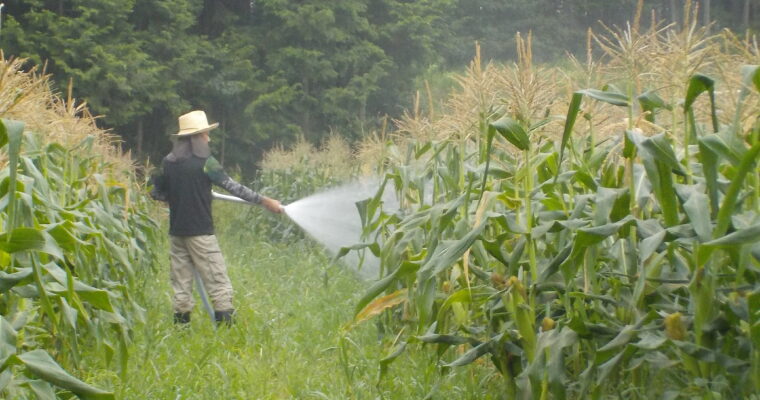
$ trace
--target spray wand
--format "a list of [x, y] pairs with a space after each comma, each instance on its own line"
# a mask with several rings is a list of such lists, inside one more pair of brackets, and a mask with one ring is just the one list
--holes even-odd
[[226, 201], [245, 204], [252, 205], [254, 204], [241, 198], [235, 196], [218, 193], [214, 191], [212, 191], [212, 195], [213, 199], [225, 200]]

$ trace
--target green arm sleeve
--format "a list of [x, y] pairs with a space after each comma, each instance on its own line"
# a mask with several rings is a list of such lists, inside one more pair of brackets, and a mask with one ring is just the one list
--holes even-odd
[[214, 184], [224, 189], [234, 196], [241, 198], [249, 202], [259, 204], [261, 201], [261, 195], [247, 187], [235, 181], [225, 173], [220, 163], [214, 157], [209, 157], [204, 166], [204, 171]]

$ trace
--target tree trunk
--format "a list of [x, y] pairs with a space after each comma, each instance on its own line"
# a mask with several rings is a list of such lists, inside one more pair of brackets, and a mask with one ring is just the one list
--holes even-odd
[[219, 130], [222, 132], [221, 139], [221, 149], [220, 162], [223, 167], [225, 163], [226, 141], [226, 135], [227, 137], [226, 128], [227, 130], [226, 121], [226, 113], [224, 112], [223, 111], [221, 123], [220, 125], [222, 129]]
[[[302, 122], [302, 126], [304, 137], [309, 138], [310, 136], [310, 107], [307, 100], [305, 109], [303, 113]], [[305, 78], [303, 81], [304, 98], [308, 100], [310, 89], [309, 80]]]
[[139, 159], [142, 155], [143, 139], [144, 135], [143, 122], [143, 118], [139, 118], [138, 120], [136, 140], [136, 157]]
[[671, 16], [671, 20], [673, 24], [678, 24], [679, 20], [677, 4], [676, 0], [669, 0]]
[[750, 4], [751, 0], [745, 0], [744, 2], [742, 18], [742, 25], [746, 31], [750, 28]]

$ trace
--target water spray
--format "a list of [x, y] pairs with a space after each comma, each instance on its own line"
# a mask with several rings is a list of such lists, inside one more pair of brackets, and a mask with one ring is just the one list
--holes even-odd
[[[363, 242], [361, 220], [356, 203], [376, 196], [380, 185], [377, 179], [368, 178], [352, 182], [307, 196], [282, 207], [284, 214], [309, 236], [324, 247], [329, 253], [336, 255], [343, 249]], [[342, 257], [341, 261], [364, 279], [376, 279], [381, 261], [369, 251], [351, 251]], [[398, 209], [398, 202], [393, 193], [386, 191], [382, 197], [383, 207], [387, 210]], [[212, 191], [212, 199], [251, 205], [253, 204], [240, 198]]]

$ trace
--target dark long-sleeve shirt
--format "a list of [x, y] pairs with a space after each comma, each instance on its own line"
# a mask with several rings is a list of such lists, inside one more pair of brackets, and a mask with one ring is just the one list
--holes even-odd
[[234, 195], [252, 203], [261, 203], [261, 196], [249, 188], [231, 179], [225, 172], [217, 160], [212, 157], [201, 158], [194, 155], [177, 161], [171, 154], [163, 159], [162, 173], [154, 177], [153, 181], [154, 187], [150, 195], [155, 199], [169, 202], [170, 216], [170, 234], [176, 236], [193, 236], [214, 234], [214, 229], [211, 205], [212, 197], [211, 188], [213, 183]]

